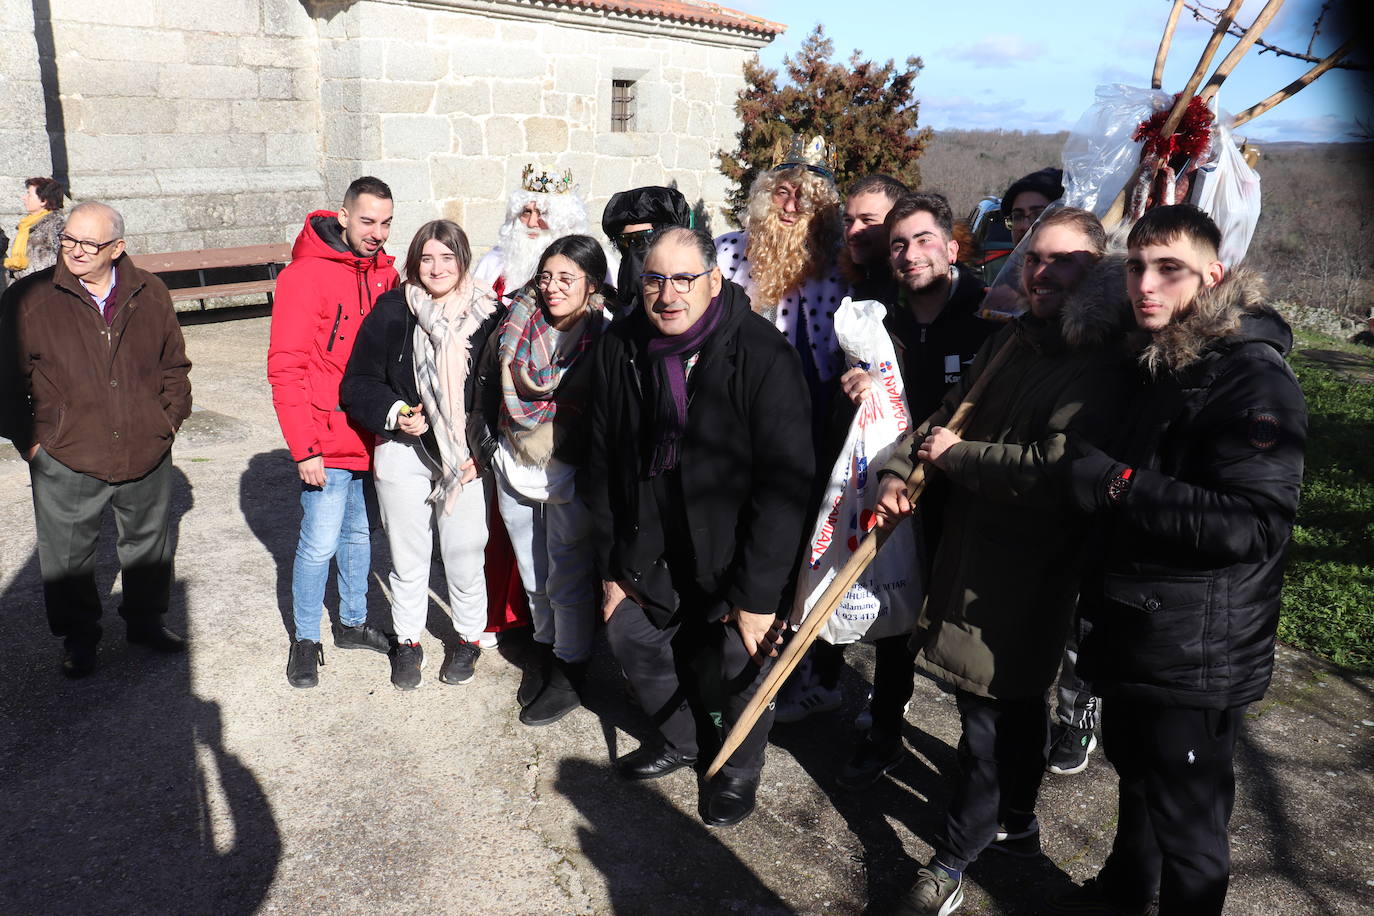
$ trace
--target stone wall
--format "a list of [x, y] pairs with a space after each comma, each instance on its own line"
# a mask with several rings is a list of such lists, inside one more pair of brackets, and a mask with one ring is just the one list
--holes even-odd
[[[353, 175], [372, 172], [390, 183], [398, 201], [393, 252], [426, 220], [445, 215], [465, 225], [478, 248], [490, 246], [504, 214], [505, 200], [528, 162], [551, 172], [571, 168], [596, 224], [607, 198], [617, 190], [674, 181], [690, 202], [700, 204], [719, 230], [728, 186], [715, 167], [714, 152], [732, 146], [739, 125], [732, 105], [743, 83], [742, 64], [760, 43], [662, 23], [647, 28], [578, 11], [547, 12], [492, 3], [434, 2], [423, 7], [373, 0], [352, 4], [318, 3], [313, 6], [320, 29], [321, 103], [325, 125], [323, 166], [330, 197], [337, 197]], [[638, 121], [634, 133], [611, 132], [611, 80], [636, 80]]]
[[[400, 256], [417, 226], [440, 215], [462, 222], [479, 251], [493, 244], [508, 195], [528, 162], [552, 172], [571, 168], [596, 224], [608, 195], [623, 188], [673, 182], [721, 228], [727, 184], [715, 167], [714, 152], [732, 146], [738, 126], [733, 109], [744, 62], [766, 38], [726, 29], [568, 7], [493, 0], [140, 0], [0, 0], [0, 74], [13, 110], [29, 112], [0, 131], [0, 219], [8, 229], [18, 220], [20, 183], [28, 175], [51, 174], [65, 154], [74, 197], [106, 199], [124, 212], [134, 252], [290, 241], [310, 208], [336, 205], [351, 178], [372, 173], [391, 184], [398, 208], [389, 249]], [[637, 81], [638, 130], [611, 133], [611, 80]], [[55, 103], [44, 114], [44, 85], [56, 87]], [[47, 8], [51, 20], [35, 23], [33, 11]], [[49, 56], [39, 53], [45, 34], [51, 37]]]
[[[66, 151], [72, 193], [77, 199], [96, 198], [108, 201], [124, 212], [131, 248], [145, 251], [252, 244], [287, 239], [305, 210], [324, 202], [318, 144], [319, 105], [313, 22], [300, 4], [289, 0], [218, 0], [212, 5], [183, 1], [150, 3], [145, 0], [49, 0], [54, 57], [49, 65], [58, 89], [64, 135], [56, 139]], [[49, 175], [52, 160], [37, 156], [32, 167], [7, 160], [7, 171]], [[32, 112], [44, 148], [41, 106]], [[2, 0], [7, 10], [41, 5]], [[0, 197], [9, 211], [10, 194]]]

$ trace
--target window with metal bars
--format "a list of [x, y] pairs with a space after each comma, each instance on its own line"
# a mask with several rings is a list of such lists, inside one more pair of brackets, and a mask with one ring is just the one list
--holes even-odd
[[612, 80], [611, 114], [611, 132], [630, 132], [635, 129], [636, 99], [635, 87], [636, 83], [632, 80]]

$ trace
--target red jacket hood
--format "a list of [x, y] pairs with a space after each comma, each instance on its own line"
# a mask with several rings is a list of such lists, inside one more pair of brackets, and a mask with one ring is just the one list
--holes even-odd
[[365, 273], [392, 268], [396, 259], [381, 249], [373, 258], [362, 258], [350, 250], [339, 250], [325, 237], [332, 234], [331, 229], [339, 233], [336, 237], [342, 246], [341, 229], [337, 221], [337, 211], [316, 210], [307, 215], [302, 229], [293, 244], [292, 255], [293, 261], [305, 258], [319, 258], [339, 262]]

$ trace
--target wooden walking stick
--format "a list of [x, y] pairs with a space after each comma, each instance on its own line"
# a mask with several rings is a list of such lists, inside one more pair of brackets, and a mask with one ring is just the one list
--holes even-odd
[[[837, 574], [809, 612], [724, 740], [721, 748], [706, 772], [706, 780], [713, 778], [757, 723], [765, 708], [771, 703], [806, 651], [813, 643], [848, 591], [872, 562], [877, 552], [896, 526], [885, 529], [874, 529], [866, 535], [855, 552]], [[1003, 345], [970, 388], [945, 427], [958, 434], [962, 432], [988, 384], [1018, 344], [1014, 336]], [[926, 486], [926, 464], [918, 461], [906, 483], [908, 498], [914, 506]]]

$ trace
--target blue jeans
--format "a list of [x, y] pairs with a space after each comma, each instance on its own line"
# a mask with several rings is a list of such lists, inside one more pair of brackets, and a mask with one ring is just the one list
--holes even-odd
[[339, 619], [345, 626], [356, 626], [366, 622], [368, 576], [370, 572], [371, 545], [364, 491], [364, 472], [325, 468], [325, 487], [301, 486], [302, 523], [293, 567], [292, 596], [296, 639], [320, 640], [320, 622], [331, 558], [338, 566]]

